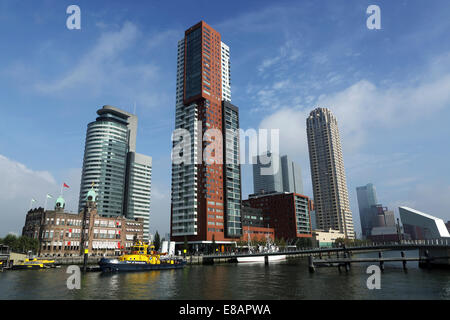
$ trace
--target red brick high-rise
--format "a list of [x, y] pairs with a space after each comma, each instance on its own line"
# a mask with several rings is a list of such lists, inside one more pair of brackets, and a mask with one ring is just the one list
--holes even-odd
[[[181, 244], [186, 239], [193, 248], [203, 248], [214, 241], [219, 244], [227, 244], [235, 241], [242, 234], [240, 211], [241, 187], [238, 137], [226, 131], [239, 129], [238, 108], [231, 104], [229, 48], [221, 40], [221, 35], [202, 20], [185, 31], [185, 36], [178, 44], [177, 89], [175, 131], [189, 132], [189, 138], [181, 137], [174, 132], [173, 143], [175, 156], [183, 157], [183, 161], [172, 160], [171, 240]], [[184, 143], [186, 148], [181, 151], [175, 148]]]

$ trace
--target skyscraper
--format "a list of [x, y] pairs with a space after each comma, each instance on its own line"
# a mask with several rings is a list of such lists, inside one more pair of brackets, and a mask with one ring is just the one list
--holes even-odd
[[116, 107], [106, 105], [97, 111], [98, 116], [95, 121], [88, 124], [86, 136], [79, 200], [79, 212], [84, 208], [86, 196], [93, 184], [98, 194], [97, 208], [99, 215], [111, 217], [118, 216], [124, 216], [132, 218], [143, 218], [145, 227], [144, 234], [148, 237], [148, 231], [150, 208], [151, 158], [146, 156], [135, 153], [136, 149], [137, 117]]
[[140, 218], [143, 219], [143, 223], [144, 239], [149, 240], [149, 218], [151, 195], [152, 157], [133, 152], [129, 152], [127, 157], [126, 190], [125, 194], [126, 194], [125, 202], [124, 206], [127, 218], [132, 219]]
[[346, 235], [346, 237], [351, 239], [355, 238], [352, 215], [350, 210], [344, 166], [340, 139], [337, 121], [335, 117], [328, 108], [317, 108], [312, 111], [307, 119], [307, 131], [309, 152], [315, 208], [318, 228], [326, 230], [331, 229], [338, 230]]
[[[283, 192], [283, 179], [282, 168], [280, 158], [278, 154], [268, 152], [263, 158], [260, 156], [255, 156], [253, 159], [253, 163], [252, 167], [253, 171], [253, 178], [254, 194], [258, 194], [276, 192]], [[266, 172], [262, 172], [261, 168], [266, 168]], [[264, 174], [268, 172], [272, 174]]]
[[239, 128], [238, 107], [231, 105], [230, 74], [230, 60], [229, 47], [222, 42], [220, 34], [203, 21], [201, 21], [185, 31], [185, 37], [178, 44], [175, 133], [184, 130], [190, 134], [187, 138], [179, 137], [174, 133], [173, 141], [174, 153], [178, 144], [182, 142], [188, 145], [183, 151], [175, 155], [183, 157], [182, 161], [172, 161], [171, 239], [182, 244], [186, 236], [187, 241], [198, 248], [206, 246], [213, 242], [225, 244], [241, 234], [240, 203], [241, 194], [240, 185], [239, 145], [233, 130]]
[[368, 185], [362, 186], [356, 188], [358, 204], [360, 216], [361, 228], [363, 237], [367, 238], [371, 234], [371, 230], [373, 226], [373, 222], [374, 218], [371, 207], [376, 205], [378, 203], [377, 199], [376, 190], [373, 184], [369, 183]]
[[303, 194], [303, 187], [301, 171], [300, 165], [294, 162], [286, 155], [281, 157], [281, 165], [283, 185], [283, 192], [291, 192], [299, 194]]
[[[268, 160], [261, 161], [261, 157], [253, 157], [253, 178], [254, 194], [277, 192], [285, 192], [303, 194], [303, 186], [300, 166], [296, 163], [290, 160], [290, 158], [286, 155], [280, 157], [280, 156], [273, 153], [267, 153], [267, 157]], [[272, 174], [263, 174], [261, 170], [263, 168], [269, 169], [270, 166]], [[269, 162], [268, 165], [264, 163]]]

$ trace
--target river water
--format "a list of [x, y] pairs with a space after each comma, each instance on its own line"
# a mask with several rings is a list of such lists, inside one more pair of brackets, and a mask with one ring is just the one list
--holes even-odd
[[[369, 276], [366, 272], [368, 264], [354, 264], [349, 272], [338, 272], [337, 268], [318, 268], [314, 274], [309, 274], [307, 259], [295, 259], [282, 262], [273, 263], [268, 266], [261, 264], [239, 264], [195, 265], [179, 270], [168, 270], [133, 273], [103, 274], [99, 272], [89, 272], [81, 276], [81, 289], [68, 290], [66, 283], [69, 276], [66, 272], [67, 266], [55, 269], [16, 271], [6, 271], [0, 274], [0, 299], [191, 299], [196, 300], [217, 299], [221, 300], [238, 299], [372, 299], [415, 299], [450, 300], [450, 270], [419, 269], [417, 263], [408, 263], [408, 272], [403, 272], [401, 263], [385, 263], [385, 270], [381, 275], [381, 289], [368, 290], [366, 282]], [[400, 256], [400, 253], [388, 252], [384, 256]], [[416, 251], [407, 252], [407, 256], [418, 256]], [[366, 257], [377, 255], [372, 253], [357, 256]]]

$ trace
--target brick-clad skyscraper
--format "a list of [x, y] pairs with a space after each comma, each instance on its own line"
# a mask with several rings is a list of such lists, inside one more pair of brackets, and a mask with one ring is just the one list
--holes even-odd
[[[241, 235], [240, 202], [241, 198], [239, 156], [239, 148], [238, 139], [225, 130], [239, 128], [237, 107], [231, 105], [229, 48], [221, 40], [221, 34], [202, 21], [185, 31], [185, 37], [178, 42], [176, 112], [175, 129], [189, 131], [189, 141], [186, 137], [181, 138], [174, 133], [173, 144], [186, 143], [189, 147], [175, 155], [185, 157], [181, 163], [173, 160], [172, 172], [171, 240], [183, 244], [185, 237], [190, 244], [198, 248], [208, 244], [214, 239], [216, 243], [226, 243]], [[230, 154], [235, 155], [231, 160]]]

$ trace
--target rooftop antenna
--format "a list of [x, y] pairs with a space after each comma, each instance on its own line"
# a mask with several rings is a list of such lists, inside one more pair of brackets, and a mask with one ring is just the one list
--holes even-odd
[[133, 114], [136, 115], [136, 101], [134, 101], [134, 110]]

